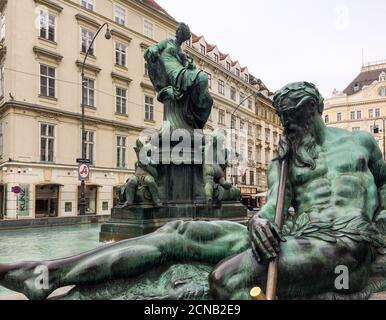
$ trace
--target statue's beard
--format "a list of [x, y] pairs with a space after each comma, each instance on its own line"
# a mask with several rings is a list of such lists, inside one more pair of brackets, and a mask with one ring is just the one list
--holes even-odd
[[301, 167], [309, 167], [313, 170], [315, 169], [316, 165], [317, 154], [316, 149], [316, 141], [314, 129], [310, 120], [306, 123], [302, 123], [302, 126], [297, 125], [296, 123], [292, 123], [286, 128], [285, 133], [287, 140], [288, 145], [285, 146], [286, 154], [289, 154], [291, 159], [296, 166]]

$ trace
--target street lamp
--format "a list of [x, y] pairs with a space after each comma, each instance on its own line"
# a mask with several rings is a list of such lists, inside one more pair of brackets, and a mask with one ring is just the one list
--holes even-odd
[[[259, 92], [257, 92], [249, 95], [240, 102], [231, 115], [230, 121], [231, 121], [230, 125], [231, 133], [231, 149], [233, 149], [233, 129], [235, 129], [232, 125], [234, 115], [243, 104], [243, 103], [249, 99], [254, 96], [257, 98], [259, 94]], [[231, 169], [232, 181], [234, 185], [235, 183], [233, 172], [233, 162], [234, 160], [232, 156], [231, 167]], [[234, 154], [236, 155], [236, 150], [234, 150]]]
[[385, 162], [386, 160], [386, 126], [385, 124], [386, 118], [382, 117], [384, 118], [379, 118], [374, 120], [374, 124], [373, 131], [374, 134], [378, 134], [380, 131], [378, 127], [376, 126], [376, 122], [380, 120], [383, 122], [383, 158]]
[[[87, 164], [91, 161], [88, 159], [86, 159], [86, 146], [85, 117], [85, 106], [84, 102], [85, 82], [84, 70], [85, 68], [86, 62], [94, 43], [101, 30], [106, 26], [107, 28], [105, 35], [106, 40], [110, 40], [112, 36], [109, 27], [108, 23], [104, 23], [97, 31], [87, 49], [81, 68], [81, 83], [82, 91], [81, 98], [82, 96], [81, 107], [81, 129], [82, 133], [81, 138], [81, 158], [77, 161], [84, 164]], [[80, 215], [86, 215], [86, 205], [85, 194], [86, 188], [85, 183], [85, 179], [81, 179], [80, 196]]]

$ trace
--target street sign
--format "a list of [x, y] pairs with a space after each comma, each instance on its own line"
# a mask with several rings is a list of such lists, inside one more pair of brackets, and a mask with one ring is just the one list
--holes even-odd
[[89, 165], [86, 163], [79, 163], [78, 172], [79, 180], [81, 181], [85, 181], [89, 180], [90, 170]]
[[79, 158], [75, 161], [78, 163], [85, 164], [91, 164], [91, 161], [88, 159], [83, 159]]

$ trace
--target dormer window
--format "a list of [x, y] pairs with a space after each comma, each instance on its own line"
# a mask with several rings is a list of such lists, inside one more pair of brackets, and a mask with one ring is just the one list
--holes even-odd
[[360, 90], [360, 86], [357, 82], [356, 84], [354, 84], [353, 88], [354, 92], [356, 92]]
[[239, 78], [240, 76], [240, 69], [236, 69], [236, 74]]
[[206, 47], [205, 46], [201, 44], [200, 47], [200, 52], [202, 55], [206, 55]]
[[244, 80], [247, 82], [249, 82], [249, 75], [247, 74], [244, 75]]
[[228, 62], [226, 62], [226, 67], [229, 72], [231, 68], [231, 64]]
[[217, 63], [219, 63], [219, 55], [215, 53], [214, 56], [214, 61]]
[[386, 81], [386, 73], [383, 71], [379, 76], [379, 81]]

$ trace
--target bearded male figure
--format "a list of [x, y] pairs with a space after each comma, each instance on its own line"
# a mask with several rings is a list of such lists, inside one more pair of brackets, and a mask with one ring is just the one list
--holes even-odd
[[[384, 226], [386, 190], [386, 167], [377, 144], [371, 135], [363, 132], [351, 132], [334, 128], [327, 128], [322, 120], [323, 99], [313, 84], [302, 82], [287, 85], [275, 95], [274, 106], [281, 118], [285, 131], [280, 147], [279, 158], [271, 163], [268, 173], [269, 179], [269, 190], [266, 204], [259, 214], [252, 218], [248, 228], [232, 222], [173, 222], [150, 235], [117, 243], [69, 259], [41, 262], [32, 262], [9, 265], [0, 265], [0, 285], [21, 292], [34, 299], [46, 298], [56, 288], [68, 285], [83, 285], [99, 283], [114, 279], [135, 277], [155, 268], [166, 261], [183, 262], [199, 262], [216, 265], [209, 278], [212, 297], [218, 299], [249, 299], [249, 289], [255, 286], [265, 287], [268, 262], [279, 255], [279, 278], [278, 295], [280, 299], [313, 297], [330, 292], [360, 298], [359, 292], [366, 288], [374, 259], [384, 251], [383, 237], [377, 226]], [[286, 191], [285, 213], [291, 205], [295, 210], [295, 216], [287, 215], [283, 234], [274, 223], [280, 171], [280, 160], [288, 156], [289, 168]], [[34, 285], [36, 276], [33, 271], [40, 265], [46, 266], [49, 272], [49, 288], [37, 289]], [[341, 291], [335, 285], [337, 275], [335, 271], [340, 265], [348, 269], [349, 287]]]

